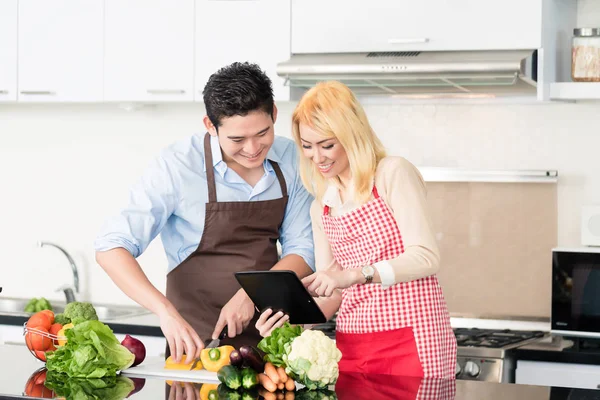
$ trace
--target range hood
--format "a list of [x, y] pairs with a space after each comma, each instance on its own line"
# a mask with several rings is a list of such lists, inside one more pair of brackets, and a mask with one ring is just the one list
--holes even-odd
[[410, 98], [467, 98], [521, 96], [535, 96], [537, 76], [537, 50], [499, 50], [497, 51], [438, 51], [386, 52], [319, 54], [295, 54], [287, 61], [277, 64], [277, 74], [286, 80], [286, 84], [292, 88], [292, 97], [296, 93], [301, 93], [323, 80], [338, 80], [351, 87], [357, 95], [381, 95]]

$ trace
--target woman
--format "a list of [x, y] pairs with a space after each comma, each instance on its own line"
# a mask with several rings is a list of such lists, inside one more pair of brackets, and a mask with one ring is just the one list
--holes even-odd
[[[311, 294], [316, 298], [328, 318], [338, 311], [336, 322], [336, 342], [343, 355], [339, 371], [453, 379], [455, 375], [456, 355], [456, 342], [442, 290], [435, 275], [439, 268], [439, 255], [427, 209], [425, 185], [419, 171], [402, 157], [386, 157], [383, 145], [374, 133], [363, 109], [349, 88], [338, 82], [322, 82], [304, 94], [293, 114], [293, 135], [304, 156], [301, 160], [301, 175], [304, 185], [315, 197], [311, 210], [317, 271], [302, 281]], [[268, 309], [255, 324], [263, 337], [288, 319], [280, 313], [273, 315]]]

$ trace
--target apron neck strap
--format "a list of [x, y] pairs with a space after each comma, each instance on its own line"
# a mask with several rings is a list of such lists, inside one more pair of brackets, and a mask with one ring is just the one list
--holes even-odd
[[213, 203], [217, 201], [216, 192], [216, 188], [214, 174], [214, 170], [212, 153], [210, 143], [210, 133], [205, 134], [204, 142], [205, 164], [207, 180], [208, 188], [208, 192], [209, 202]]
[[277, 162], [270, 160], [269, 160], [273, 168], [279, 182], [282, 194], [282, 197], [286, 197], [288, 195], [287, 190], [287, 186], [282, 172]]
[[[212, 203], [217, 202], [215, 179], [212, 152], [210, 142], [210, 134], [206, 132], [204, 139], [204, 143], [205, 163], [208, 188], [208, 194], [209, 202]], [[277, 162], [269, 160], [273, 168], [279, 182], [283, 198], [288, 195], [287, 191], [287, 187], [284, 176]]]

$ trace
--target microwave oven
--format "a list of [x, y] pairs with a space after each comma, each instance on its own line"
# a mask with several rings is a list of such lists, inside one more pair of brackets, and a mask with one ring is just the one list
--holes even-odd
[[551, 330], [553, 334], [565, 336], [600, 338], [600, 248], [556, 248], [552, 250], [552, 281]]

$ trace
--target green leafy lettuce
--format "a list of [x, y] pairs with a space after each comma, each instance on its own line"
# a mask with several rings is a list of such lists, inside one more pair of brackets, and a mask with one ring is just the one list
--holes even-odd
[[57, 396], [63, 397], [69, 400], [73, 399], [82, 400], [94, 399], [103, 400], [121, 400], [127, 398], [129, 394], [133, 391], [135, 386], [133, 381], [127, 377], [119, 376], [113, 376], [101, 378], [86, 379], [82, 378], [68, 378], [65, 374], [48, 371], [44, 385], [49, 389], [53, 390]]
[[135, 357], [128, 349], [121, 345], [109, 327], [99, 321], [86, 321], [78, 324], [65, 332], [67, 343], [53, 352], [48, 352], [46, 366], [48, 370], [56, 373], [65, 374], [71, 378], [96, 378], [115, 377], [118, 371], [124, 370], [133, 364]]
[[293, 326], [286, 322], [283, 326], [273, 330], [270, 336], [263, 338], [258, 344], [259, 349], [266, 353], [265, 360], [270, 362], [277, 366], [286, 366], [283, 356], [287, 355], [285, 345], [292, 342], [294, 338], [300, 336], [304, 329], [299, 325]]

